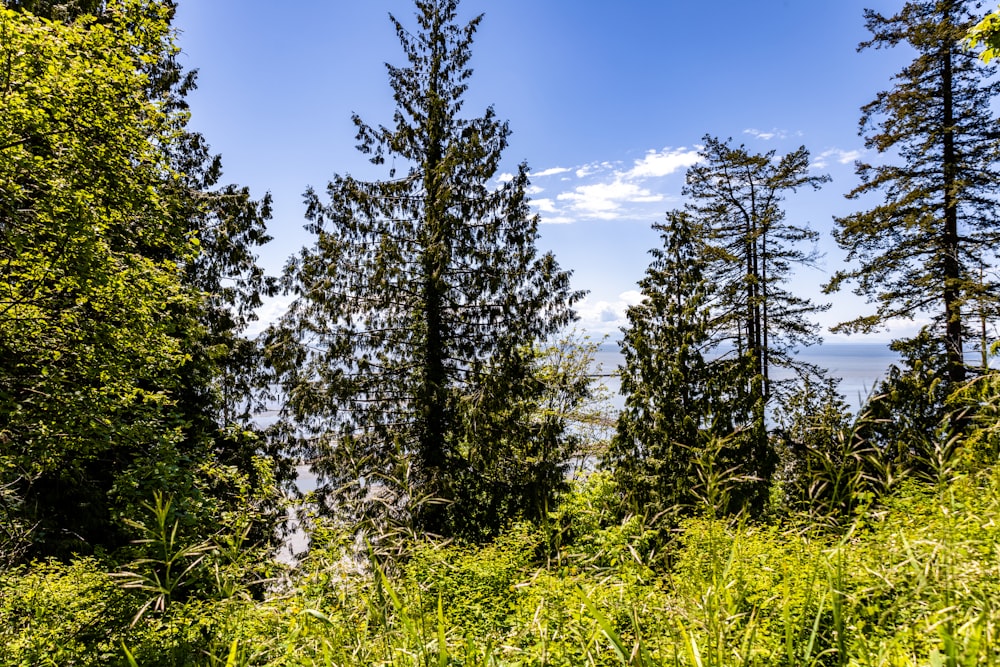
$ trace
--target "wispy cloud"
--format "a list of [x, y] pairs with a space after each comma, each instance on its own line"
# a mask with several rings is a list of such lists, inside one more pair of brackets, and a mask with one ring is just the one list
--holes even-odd
[[576, 187], [573, 191], [557, 194], [557, 200], [569, 202], [572, 210], [586, 217], [611, 220], [618, 217], [623, 205], [629, 203], [646, 203], [663, 201], [664, 197], [634, 183], [626, 181], [619, 177], [611, 182], [604, 182]]
[[670, 175], [681, 169], [692, 166], [701, 160], [697, 150], [682, 149], [664, 149], [660, 151], [652, 150], [648, 151], [644, 158], [635, 161], [633, 168], [626, 174], [626, 178], [631, 179], [654, 178]]
[[811, 167], [815, 169], [824, 169], [828, 167], [831, 161], [841, 164], [849, 164], [859, 159], [862, 155], [862, 151], [856, 150], [845, 150], [834, 148], [825, 151], [816, 156], [812, 162]]
[[701, 160], [697, 148], [666, 148], [648, 151], [629, 166], [620, 162], [599, 161], [572, 168], [558, 167], [541, 170], [538, 174], [562, 176], [556, 184], [548, 183], [549, 190], [545, 198], [534, 202], [537, 211], [541, 214], [543, 223], [565, 223], [584, 219], [611, 220], [627, 218], [653, 218], [662, 213], [659, 206], [651, 208], [673, 198], [668, 192], [680, 190], [677, 183], [666, 183], [662, 181]]
[[769, 141], [775, 139], [786, 139], [789, 135], [788, 131], [775, 128], [769, 131], [765, 131], [754, 128], [748, 128], [743, 131], [744, 133], [765, 141]]
[[567, 173], [572, 171], [571, 169], [562, 167], [553, 167], [537, 172], [531, 172], [531, 177], [545, 177]]

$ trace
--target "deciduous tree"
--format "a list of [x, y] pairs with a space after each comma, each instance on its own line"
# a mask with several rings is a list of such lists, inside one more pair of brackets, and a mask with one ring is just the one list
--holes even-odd
[[[135, 511], [158, 488], [175, 493], [183, 515], [207, 528], [256, 480], [270, 479], [259, 442], [233, 413], [244, 412], [245, 394], [223, 393], [248, 346], [239, 336], [267, 284], [253, 260], [252, 247], [266, 239], [267, 202], [255, 203], [243, 188], [216, 186], [221, 168], [198, 135], [187, 132], [183, 94], [194, 82], [175, 66], [170, 3], [123, 0], [102, 6], [98, 16], [75, 4], [53, 22], [22, 9], [0, 13], [0, 260], [0, 432], [5, 460], [3, 484], [18, 497], [38, 553], [58, 554], [119, 546], [129, 539], [122, 517]], [[275, 512], [259, 522], [258, 537], [271, 537]]]

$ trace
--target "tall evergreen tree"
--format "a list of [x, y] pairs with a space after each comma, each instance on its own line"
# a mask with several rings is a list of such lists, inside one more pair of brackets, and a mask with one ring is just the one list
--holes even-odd
[[871, 36], [859, 49], [908, 46], [916, 51], [916, 58], [894, 77], [894, 86], [863, 107], [860, 127], [867, 147], [887, 156], [884, 164], [857, 163], [861, 183], [847, 197], [854, 199], [880, 194], [883, 203], [836, 220], [835, 238], [858, 266], [837, 272], [826, 287], [827, 291], [839, 290], [846, 281], [856, 282], [855, 292], [878, 304], [874, 313], [840, 324], [837, 331], [870, 331], [894, 319], [933, 314], [936, 334], [946, 349], [944, 376], [951, 385], [964, 381], [967, 371], [962, 348], [970, 331], [970, 314], [996, 313], [997, 284], [985, 281], [983, 268], [995, 266], [1000, 234], [996, 203], [1000, 173], [997, 168], [998, 146], [992, 103], [1000, 81], [983, 76], [982, 63], [960, 43], [975, 20], [971, 11], [979, 5], [966, 0], [923, 0], [906, 2], [896, 15], [887, 17], [868, 9], [864, 17]]
[[372, 510], [377, 501], [414, 514], [420, 528], [441, 533], [482, 533], [522, 510], [527, 489], [509, 474], [532, 448], [531, 407], [539, 385], [532, 363], [532, 346], [574, 319], [568, 273], [560, 270], [552, 254], [538, 255], [535, 247], [538, 221], [527, 206], [528, 169], [522, 164], [510, 181], [491, 189], [510, 130], [489, 107], [481, 117], [461, 117], [473, 37], [482, 17], [458, 24], [458, 0], [417, 0], [418, 33], [391, 17], [408, 64], [387, 67], [396, 105], [392, 127], [372, 127], [355, 116], [360, 150], [380, 165], [388, 158], [407, 170], [403, 177], [367, 182], [339, 175], [327, 186], [328, 203], [309, 189], [307, 217], [317, 242], [290, 262], [285, 279], [297, 298], [279, 328], [272, 332], [272, 359], [281, 373], [291, 413], [328, 490], [339, 490], [340, 506]]
[[786, 290], [793, 267], [810, 264], [815, 255], [800, 246], [817, 241], [819, 235], [807, 227], [787, 222], [781, 204], [786, 194], [805, 187], [818, 188], [830, 178], [809, 174], [809, 153], [803, 146], [779, 158], [774, 151], [753, 155], [742, 146], [736, 147], [706, 135], [700, 163], [688, 169], [684, 194], [690, 198], [686, 209], [699, 221], [708, 234], [711, 258], [709, 274], [718, 287], [714, 311], [718, 320], [716, 325], [736, 356], [746, 356], [750, 371], [744, 381], [749, 394], [758, 402], [759, 419], [763, 418], [763, 406], [770, 400], [775, 383], [771, 373], [772, 367], [807, 369], [793, 358], [793, 348], [818, 342], [817, 325], [807, 318], [830, 307], [815, 304]]
[[809, 264], [815, 256], [800, 246], [814, 242], [819, 235], [805, 226], [788, 222], [781, 204], [787, 194], [802, 188], [820, 188], [830, 177], [809, 174], [809, 154], [804, 146], [778, 158], [774, 151], [756, 154], [706, 135], [701, 162], [688, 169], [684, 193], [690, 199], [685, 207], [703, 229], [707, 239], [707, 275], [717, 288], [712, 306], [714, 343], [719, 346], [715, 375], [727, 383], [727, 413], [735, 430], [728, 447], [744, 481], [732, 501], [756, 511], [766, 503], [770, 480], [776, 466], [776, 455], [768, 434], [767, 411], [775, 390], [786, 383], [773, 379], [772, 368], [786, 368], [801, 376], [816, 375], [820, 369], [794, 359], [795, 348], [818, 342], [817, 325], [808, 317], [829, 308], [796, 295], [785, 288], [794, 267]]
[[697, 229], [687, 213], [672, 210], [664, 224], [653, 225], [663, 240], [663, 247], [650, 250], [653, 260], [639, 284], [644, 300], [627, 311], [628, 324], [621, 345], [625, 363], [620, 372], [622, 393], [626, 398], [604, 464], [613, 470], [631, 511], [643, 511], [656, 515], [669, 515], [694, 503], [693, 489], [698, 481], [693, 459], [711, 437], [715, 408], [711, 389], [710, 366], [704, 355], [712, 350], [710, 323], [710, 285], [704, 275], [705, 257]]
[[646, 300], [629, 310], [623, 345], [622, 391], [627, 399], [608, 459], [635, 505], [647, 505], [661, 511], [690, 504], [696, 495], [711, 495], [714, 509], [760, 511], [767, 499], [769, 482], [777, 460], [769, 438], [765, 411], [776, 383], [770, 375], [771, 367], [786, 367], [808, 375], [818, 370], [793, 360], [793, 346], [816, 341], [815, 325], [806, 316], [824, 309], [785, 290], [793, 265], [809, 262], [811, 255], [797, 246], [817, 237], [811, 230], [787, 223], [780, 204], [786, 192], [806, 186], [819, 187], [828, 177], [808, 175], [808, 153], [803, 147], [776, 160], [774, 152], [757, 155], [707, 136], [700, 163], [688, 169], [684, 193], [690, 198], [683, 211], [670, 212], [661, 230], [665, 248], [653, 250], [654, 260], [640, 284]]

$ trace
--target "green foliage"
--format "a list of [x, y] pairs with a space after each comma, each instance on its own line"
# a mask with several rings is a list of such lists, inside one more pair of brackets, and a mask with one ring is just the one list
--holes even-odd
[[66, 566], [53, 561], [39, 562], [5, 571], [0, 578], [0, 663], [11, 665], [71, 664], [84, 665], [114, 664], [120, 656], [119, 640], [129, 635], [127, 629], [134, 610], [134, 601], [94, 559], [83, 559]]
[[641, 507], [653, 516], [667, 517], [690, 510], [699, 495], [721, 500], [720, 474], [725, 476], [726, 512], [747, 509], [759, 515], [766, 504], [775, 458], [766, 427], [766, 409], [780, 383], [771, 379], [772, 367], [793, 369], [802, 377], [817, 374], [817, 369], [792, 360], [791, 348], [816, 342], [816, 327], [806, 316], [826, 309], [783, 289], [793, 265], [809, 263], [812, 256], [797, 246], [817, 239], [816, 232], [788, 223], [780, 204], [786, 192], [803, 187], [817, 188], [829, 178], [808, 175], [808, 151], [803, 147], [778, 159], [773, 152], [757, 156], [708, 136], [699, 163], [687, 172], [685, 192], [692, 200], [683, 211], [670, 211], [665, 225], [658, 225], [664, 248], [652, 250], [654, 259], [640, 284], [645, 301], [630, 308], [622, 346], [625, 362], [621, 382], [626, 401], [606, 464], [618, 472], [632, 512]]
[[933, 486], [910, 479], [896, 486], [880, 503], [857, 510], [854, 521], [832, 531], [794, 514], [772, 525], [709, 516], [686, 518], [674, 532], [675, 539], [661, 556], [650, 558], [641, 524], [617, 525], [601, 505], [603, 494], [614, 489], [605, 473], [578, 488], [565, 504], [575, 537], [549, 567], [537, 561], [542, 535], [521, 525], [490, 546], [426, 543], [413, 547], [409, 558], [385, 569], [353, 559], [350, 536], [333, 534], [329, 549], [318, 546], [285, 581], [256, 602], [239, 596], [217, 600], [173, 599], [162, 614], [146, 614], [131, 628], [130, 621], [145, 599], [117, 586], [92, 558], [67, 565], [49, 562], [20, 567], [0, 577], [0, 658], [6, 664], [128, 664], [123, 643], [138, 665], [226, 664], [251, 665], [580, 665], [987, 665], [1000, 663], [998, 646], [1000, 578], [995, 561], [1000, 542], [1000, 471], [987, 470], [974, 474], [951, 473]]
[[948, 396], [947, 405], [949, 410], [971, 413], [971, 424], [962, 443], [961, 453], [966, 465], [973, 469], [978, 469], [990, 465], [1000, 458], [1000, 374], [994, 371], [983, 374]]
[[426, 544], [419, 546], [405, 566], [401, 584], [417, 592], [418, 598], [415, 602], [427, 616], [436, 613], [438, 605], [442, 605], [442, 617], [447, 628], [463, 636], [478, 637], [501, 636], [509, 631], [510, 616], [516, 605], [517, 591], [515, 586], [523, 580], [525, 573], [535, 558], [539, 547], [539, 535], [529, 525], [517, 524], [490, 544], [474, 549], [467, 546]]
[[971, 331], [970, 315], [977, 310], [985, 322], [996, 314], [997, 283], [987, 280], [983, 269], [996, 264], [996, 247], [1000, 248], [995, 200], [997, 189], [997, 145], [992, 107], [1000, 81], [983, 76], [983, 64], [960, 43], [976, 20], [972, 13], [979, 4], [964, 0], [924, 0], [906, 2], [897, 14], [886, 17], [871, 9], [864, 13], [871, 36], [860, 48], [912, 47], [915, 59], [893, 78], [894, 86], [863, 107], [860, 128], [868, 148], [893, 157], [876, 163], [858, 162], [857, 172], [862, 182], [847, 195], [851, 200], [879, 194], [883, 200], [870, 208], [836, 220], [835, 240], [848, 252], [847, 261], [858, 264], [838, 271], [824, 289], [839, 290], [846, 282], [855, 282], [855, 292], [876, 304], [875, 312], [838, 325], [841, 331], [871, 331], [898, 317], [910, 319], [919, 314], [932, 314], [936, 323], [931, 334], [942, 341], [946, 355], [942, 379], [956, 386], [965, 379], [964, 344]]
[[902, 366], [891, 365], [886, 377], [878, 386], [864, 408], [865, 418], [859, 426], [859, 435], [875, 449], [883, 463], [897, 471], [897, 475], [909, 472], [926, 478], [935, 479], [943, 461], [954, 444], [951, 417], [952, 412], [946, 404], [951, 387], [944, 372], [946, 368], [946, 353], [943, 342], [926, 329], [911, 340], [893, 342], [892, 347], [902, 355]]
[[973, 49], [982, 47], [978, 57], [986, 64], [990, 63], [1000, 52], [1000, 15], [995, 11], [988, 14], [970, 29], [964, 40], [968, 48]]
[[269, 353], [287, 398], [288, 443], [314, 462], [323, 483], [324, 506], [358, 522], [375, 521], [375, 536], [393, 525], [446, 535], [489, 536], [518, 515], [539, 516], [560, 479], [557, 453], [564, 447], [560, 421], [538, 419], [545, 381], [534, 361], [534, 347], [575, 318], [570, 306], [579, 299], [552, 255], [537, 253], [538, 220], [528, 208], [528, 168], [522, 164], [511, 181], [492, 187], [510, 131], [490, 108], [477, 118], [460, 115], [469, 77], [472, 40], [482, 16], [460, 25], [457, 0], [419, 0], [416, 4], [418, 29], [412, 33], [392, 17], [407, 63], [387, 68], [397, 108], [391, 127], [373, 127], [355, 117], [360, 150], [379, 166], [389, 158], [407, 172], [397, 179], [393, 165], [386, 180], [367, 182], [339, 175], [327, 187], [328, 202], [311, 189], [306, 193], [308, 228], [317, 240], [288, 263], [284, 286], [297, 297], [284, 318], [269, 334]]
[[862, 415], [853, 417], [837, 388], [838, 381], [828, 380], [818, 387], [806, 379], [775, 413], [780, 463], [774, 499], [780, 510], [806, 513], [812, 521], [843, 525], [855, 519], [857, 510], [862, 509], [888, 489], [900, 469], [879, 450], [877, 441], [869, 441], [873, 426], [880, 424], [869, 403]]
[[170, 500], [157, 493], [154, 497], [154, 504], [146, 506], [152, 516], [151, 525], [128, 520], [145, 537], [135, 542], [143, 546], [142, 550], [150, 555], [138, 559], [131, 564], [132, 571], [122, 573], [124, 587], [138, 589], [152, 596], [138, 611], [136, 621], [149, 609], [162, 613], [181, 587], [187, 584], [192, 571], [200, 564], [212, 547], [208, 541], [192, 544], [183, 544], [183, 535], [178, 535], [181, 521], [173, 516]]
[[[25, 535], [32, 553], [62, 556], [123, 547], [132, 535], [122, 517], [134, 517], [154, 491], [170, 489], [190, 521], [212, 526], [248, 483], [270, 491], [252, 530], [256, 541], [271, 539], [281, 516], [277, 489], [288, 477], [278, 455], [263, 478], [255, 456], [266, 448], [250, 427], [255, 346], [239, 337], [269, 284], [256, 265], [251, 248], [267, 240], [263, 227], [269, 202], [253, 202], [244, 188], [216, 187], [221, 168], [199, 135], [188, 132], [183, 96], [195, 83], [178, 69], [171, 27], [173, 4], [151, 0], [121, 0], [107, 3], [14, 3], [0, 10], [0, 268], [0, 488], [4, 488], [4, 512], [16, 537], [5, 549], [3, 560], [24, 557]], [[36, 10], [63, 22], [53, 22], [30, 13]]]

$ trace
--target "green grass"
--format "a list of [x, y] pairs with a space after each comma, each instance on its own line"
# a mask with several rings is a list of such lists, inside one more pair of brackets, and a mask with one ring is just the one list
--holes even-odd
[[169, 599], [162, 610], [151, 608], [130, 628], [131, 619], [153, 593], [123, 588], [92, 559], [68, 565], [42, 563], [6, 572], [0, 579], [0, 664], [243, 665], [369, 665], [439, 667], [450, 665], [769, 665], [898, 665], [947, 666], [1000, 664], [997, 640], [1000, 595], [1000, 472], [987, 471], [953, 478], [937, 485], [904, 484], [880, 505], [858, 514], [846, 528], [834, 532], [793, 516], [767, 526], [726, 519], [695, 518], [684, 521], [668, 541], [634, 520], [605, 526], [594, 485], [608, 485], [600, 476], [578, 492], [560, 523], [575, 537], [556, 554], [547, 551], [539, 530], [517, 525], [491, 546], [475, 547], [426, 542], [413, 546], [407, 560], [376, 565], [347, 558], [343, 547], [316, 548], [286, 580], [259, 600], [224, 595], [202, 600]]

